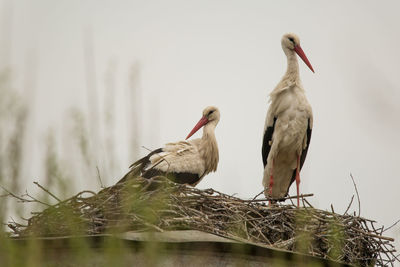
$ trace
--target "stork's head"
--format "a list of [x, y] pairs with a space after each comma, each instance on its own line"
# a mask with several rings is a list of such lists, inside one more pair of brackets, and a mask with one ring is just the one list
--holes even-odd
[[218, 123], [220, 118], [220, 113], [217, 107], [213, 106], [207, 106], [203, 111], [203, 115], [202, 117], [189, 134], [186, 138], [186, 139], [190, 138], [193, 134], [197, 132], [199, 129], [207, 124], [213, 124], [215, 127]]
[[203, 111], [203, 117], [207, 118], [208, 122], [213, 122], [218, 123], [220, 118], [220, 113], [217, 107], [213, 106], [207, 106]]
[[296, 34], [292, 33], [288, 33], [284, 35], [283, 36], [281, 42], [283, 50], [284, 50], [286, 55], [288, 51], [289, 52], [296, 52], [296, 53], [304, 62], [310, 69], [313, 73], [314, 72], [313, 68], [306, 56], [300, 45], [300, 40], [298, 36]]

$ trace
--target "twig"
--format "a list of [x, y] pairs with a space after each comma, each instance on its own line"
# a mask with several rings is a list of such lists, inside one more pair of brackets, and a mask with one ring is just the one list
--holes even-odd
[[395, 240], [394, 238], [388, 237], [383, 236], [375, 234], [365, 232], [359, 229], [355, 228], [356, 231], [363, 234], [376, 238], [389, 241], [394, 242]]
[[353, 177], [351, 173], [350, 172], [350, 176], [352, 180], [353, 184], [355, 188], [356, 194], [357, 196], [359, 209], [358, 216], [360, 216], [361, 212], [360, 198], [359, 195], [357, 187]]
[[[254, 198], [251, 200], [242, 200], [240, 201], [249, 202], [263, 202], [271, 200], [277, 200], [273, 198], [254, 199]], [[315, 194], [311, 193], [309, 194], [302, 194], [298, 196], [301, 198], [303, 198], [315, 196], [313, 195]], [[284, 198], [282, 198], [282, 200], [285, 199], [283, 200], [291, 199], [295, 199], [297, 198], [297, 194], [296, 196], [288, 196]]]
[[10, 191], [6, 189], [6, 188], [1, 185], [0, 186], [1, 188], [8, 193], [8, 195], [17, 199], [21, 201], [22, 202], [33, 202], [35, 201], [31, 200], [18, 196]]
[[101, 178], [100, 171], [97, 165], [96, 164], [97, 176], [100, 183], [100, 187], [102, 188], [105, 188], [102, 182]]
[[37, 182], [35, 181], [36, 182], [32, 182], [36, 185], [51, 196], [59, 202], [60, 202], [62, 201], [47, 189], [45, 188]]
[[32, 196], [26, 191], [24, 195], [22, 195], [22, 197], [26, 196], [30, 198], [31, 198], [31, 201], [29, 202], [39, 203], [46, 206], [51, 207], [51, 205], [34, 197]]
[[290, 201], [292, 206], [296, 205], [294, 204], [291, 197], [289, 195], [289, 199]]
[[354, 195], [353, 195], [349, 204], [347, 208], [343, 214], [344, 215], [347, 213], [351, 206], [354, 198]]
[[314, 208], [308, 201], [306, 198], [302, 198], [302, 200], [303, 200], [312, 208]]
[[384, 232], [390, 229], [396, 225], [398, 225], [396, 224], [400, 222], [400, 220], [397, 220], [396, 222], [389, 227], [383, 230], [382, 232]]
[[263, 190], [255, 196], [252, 200], [253, 201], [259, 196], [264, 193], [264, 190]]

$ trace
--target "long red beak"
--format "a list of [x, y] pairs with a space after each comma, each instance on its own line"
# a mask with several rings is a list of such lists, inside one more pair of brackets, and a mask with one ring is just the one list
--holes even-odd
[[187, 139], [189, 138], [195, 133], [202, 127], [209, 122], [207, 118], [206, 117], [202, 117], [192, 130], [186, 138]]
[[314, 74], [315, 73], [311, 64], [307, 58], [305, 54], [300, 45], [296, 45], [294, 49], [295, 51], [298, 55], [311, 70]]

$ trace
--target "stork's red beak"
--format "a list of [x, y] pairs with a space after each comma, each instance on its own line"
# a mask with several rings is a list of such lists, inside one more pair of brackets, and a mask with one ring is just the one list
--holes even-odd
[[295, 51], [298, 55], [311, 70], [314, 74], [314, 72], [313, 68], [311, 64], [307, 58], [305, 54], [300, 45], [296, 45], [294, 48]]
[[192, 130], [186, 138], [187, 139], [189, 138], [195, 133], [202, 127], [209, 122], [207, 118], [206, 117], [202, 117]]

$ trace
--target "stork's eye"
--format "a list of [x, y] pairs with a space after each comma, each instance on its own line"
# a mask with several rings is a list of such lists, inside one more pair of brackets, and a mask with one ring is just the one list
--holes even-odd
[[289, 40], [290, 41], [294, 44], [295, 43], [293, 38], [291, 37], [288, 38]]
[[209, 117], [214, 111], [215, 110], [211, 110], [208, 114]]

